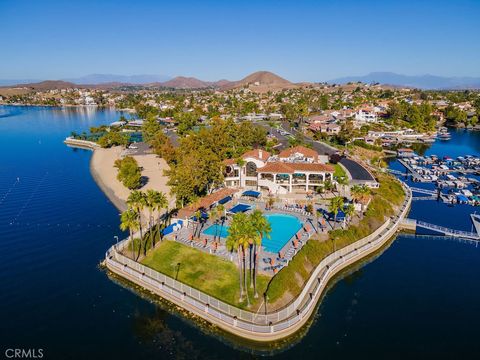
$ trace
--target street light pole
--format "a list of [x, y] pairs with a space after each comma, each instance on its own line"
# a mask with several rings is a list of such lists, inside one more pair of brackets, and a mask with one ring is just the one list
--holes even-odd
[[116, 239], [116, 243], [115, 248], [117, 251], [119, 237], [118, 236], [114, 236], [114, 239]]

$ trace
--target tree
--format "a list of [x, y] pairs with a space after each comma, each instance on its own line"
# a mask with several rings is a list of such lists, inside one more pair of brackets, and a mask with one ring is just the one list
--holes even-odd
[[257, 237], [254, 238], [253, 245], [253, 260], [254, 265], [253, 274], [253, 279], [254, 297], [257, 298], [258, 296], [256, 283], [256, 279], [258, 270], [258, 251], [261, 247], [263, 237], [270, 238], [270, 234], [272, 230], [271, 226], [266, 217], [265, 218], [260, 210], [256, 209], [251, 213], [250, 218], [253, 227], [257, 234]]
[[248, 215], [244, 213], [237, 213], [233, 218], [229, 230], [229, 235], [227, 238], [227, 247], [231, 250], [236, 249], [238, 258], [240, 274], [240, 301], [243, 301], [243, 296], [246, 295], [247, 301], [247, 306], [250, 306], [250, 302], [247, 287], [247, 274], [246, 253], [252, 243], [257, 235], [257, 233]]
[[[155, 196], [154, 199], [155, 211], [156, 209], [158, 215], [157, 218], [157, 231], [159, 235], [159, 240], [163, 239], [163, 236], [161, 230], [161, 209], [165, 209], [168, 216], [169, 212], [169, 208], [168, 210], [169, 205], [167, 197], [164, 192], [159, 192], [157, 191]], [[167, 217], [166, 215], [165, 220], [166, 221], [167, 221]]]
[[171, 164], [176, 162], [176, 152], [175, 148], [171, 142], [167, 135], [162, 132], [158, 132], [150, 139], [149, 143], [152, 147], [154, 153], [163, 158], [164, 158], [167, 163]]
[[[120, 229], [123, 231], [129, 230], [130, 241], [132, 248], [132, 255], [134, 252], [134, 244], [133, 233], [138, 230], [139, 224], [138, 219], [138, 215], [135, 210], [131, 209], [127, 209], [129, 210], [125, 211], [121, 214], [121, 218]], [[133, 260], [133, 255], [132, 258]]]
[[[138, 215], [139, 226], [140, 236], [140, 243], [137, 258], [138, 260], [144, 239], [142, 229], [142, 217], [141, 215], [142, 211], [146, 205], [146, 199], [144, 194], [140, 191], [134, 190], [130, 194], [127, 200], [127, 205], [135, 211]], [[144, 255], [146, 255], [146, 244], [142, 247], [144, 247]]]
[[130, 156], [126, 156], [125, 158], [116, 160], [114, 166], [118, 169], [117, 178], [123, 185], [129, 189], [135, 189], [140, 187], [141, 183], [141, 170], [137, 162], [134, 158]]
[[127, 145], [129, 141], [129, 137], [127, 134], [121, 133], [117, 131], [110, 131], [108, 132], [107, 132], [97, 140], [97, 143], [103, 148], [110, 148], [108, 147], [123, 145], [123, 146]]
[[142, 126], [142, 131], [143, 141], [150, 143], [152, 140], [156, 135], [158, 133], [162, 131], [162, 127], [161, 126], [154, 115], [150, 114], [148, 114]]
[[344, 205], [344, 201], [343, 197], [339, 196], [333, 197], [335, 198], [330, 199], [329, 207], [329, 211], [334, 214], [334, 229], [336, 226], [336, 222], [337, 216], [339, 211], [343, 209]]
[[159, 213], [157, 224], [157, 231], [161, 240], [160, 217], [160, 213], [161, 209], [168, 207], [168, 202], [164, 193], [154, 190], [151, 189], [147, 190], [145, 198], [146, 202], [146, 206], [149, 211], [149, 231], [151, 242], [151, 246], [153, 250], [155, 243], [155, 235], [153, 231], [154, 223], [153, 212], [156, 211]]
[[198, 123], [198, 117], [195, 113], [189, 112], [178, 112], [174, 117], [177, 123], [178, 123], [177, 127], [177, 131], [179, 135], [183, 135], [185, 134], [194, 128]]
[[352, 217], [355, 213], [355, 206], [351, 203], [350, 203], [346, 206], [345, 206], [343, 210], [345, 214], [345, 217], [349, 219], [347, 220], [350, 221]]

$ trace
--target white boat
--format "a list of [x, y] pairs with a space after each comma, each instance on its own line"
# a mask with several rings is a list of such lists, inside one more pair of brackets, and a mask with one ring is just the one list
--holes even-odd
[[468, 197], [473, 196], [473, 194], [470, 190], [466, 189], [462, 189], [464, 190], [461, 190], [461, 193], [466, 196]]

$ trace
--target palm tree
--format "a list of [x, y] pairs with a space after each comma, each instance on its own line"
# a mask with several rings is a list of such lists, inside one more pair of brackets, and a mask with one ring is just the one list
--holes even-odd
[[220, 204], [216, 206], [219, 215], [220, 221], [219, 240], [220, 240], [223, 230], [224, 223], [226, 218], [225, 210], [225, 206], [222, 204]]
[[258, 251], [261, 247], [263, 237], [270, 238], [270, 234], [272, 230], [270, 224], [267, 219], [263, 215], [260, 210], [256, 209], [250, 216], [250, 220], [255, 231], [256, 231], [257, 235], [254, 239], [253, 246], [254, 251], [253, 252], [254, 262], [253, 279], [254, 297], [257, 298], [258, 296], [256, 284], [256, 279], [258, 268]]
[[324, 182], [324, 189], [327, 191], [332, 191], [334, 189], [334, 185], [330, 179], [326, 179]]
[[152, 237], [153, 217], [153, 213], [155, 209], [155, 197], [157, 192], [154, 190], [150, 189], [146, 191], [145, 198], [145, 206], [148, 210], [149, 212], [148, 227], [148, 232], [151, 243], [151, 246], [153, 250], [154, 244], [154, 240]]
[[[145, 195], [141, 191], [135, 190], [130, 193], [130, 194], [127, 200], [127, 205], [131, 208], [135, 210], [137, 214], [139, 223], [140, 239], [140, 244], [139, 253], [142, 244], [144, 240], [143, 238], [142, 225], [142, 218], [141, 213], [146, 204]], [[146, 246], [144, 246], [144, 255], [146, 255]]]
[[226, 245], [229, 251], [237, 250], [237, 257], [239, 269], [239, 277], [240, 295], [239, 302], [242, 302], [244, 295], [243, 280], [242, 276], [243, 272], [243, 265], [241, 255], [241, 250], [240, 239], [242, 232], [242, 224], [239, 217], [240, 213], [234, 216], [230, 225], [229, 230], [229, 234], [226, 240]]
[[363, 185], [353, 185], [351, 189], [351, 195], [352, 199], [356, 202], [362, 202], [370, 197], [370, 190], [367, 186]]
[[[120, 229], [123, 231], [129, 230], [130, 237], [130, 241], [132, 248], [132, 254], [134, 254], [134, 244], [133, 233], [138, 230], [139, 224], [138, 219], [138, 215], [136, 211], [132, 209], [127, 209], [129, 210], [125, 211], [121, 214], [121, 218]], [[132, 258], [133, 260], [133, 255]]]
[[333, 197], [335, 198], [330, 199], [329, 210], [331, 212], [334, 214], [334, 229], [336, 226], [336, 222], [337, 216], [339, 211], [343, 209], [344, 205], [344, 201], [343, 197], [339, 196]]
[[169, 205], [168, 200], [166, 195], [162, 192], [157, 191], [154, 198], [154, 208], [158, 215], [157, 218], [157, 231], [159, 235], [159, 237], [160, 241], [163, 237], [161, 230], [161, 219], [162, 209], [166, 209], [166, 214], [168, 214], [168, 207]]
[[355, 206], [351, 203], [350, 203], [346, 206], [345, 206], [343, 210], [345, 214], [345, 217], [349, 219], [350, 222], [352, 216], [354, 215], [355, 211]]
[[345, 193], [345, 186], [348, 185], [348, 179], [344, 176], [339, 176], [336, 181], [340, 186], [342, 190], [342, 195], [346, 194]]
[[218, 234], [218, 223], [219, 213], [217, 208], [215, 207], [210, 210], [209, 216], [214, 225], [215, 223], [215, 229], [214, 240], [215, 242]]

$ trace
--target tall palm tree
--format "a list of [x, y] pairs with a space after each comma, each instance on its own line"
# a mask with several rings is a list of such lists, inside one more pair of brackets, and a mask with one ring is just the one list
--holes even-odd
[[219, 214], [220, 220], [220, 233], [219, 237], [221, 237], [225, 220], [225, 206], [222, 204], [220, 204], [216, 207]]
[[323, 184], [324, 184], [324, 189], [327, 191], [332, 191], [334, 189], [334, 185], [330, 179], [326, 179]]
[[343, 197], [339, 196], [337, 196], [331, 199], [330, 198], [329, 211], [332, 212], [334, 215], [334, 228], [336, 228], [336, 222], [337, 216], [339, 211], [343, 209], [344, 205], [344, 201]]
[[152, 235], [153, 221], [153, 213], [155, 209], [155, 198], [157, 191], [150, 189], [146, 191], [145, 198], [145, 206], [148, 210], [149, 214], [148, 225], [148, 232], [151, 243], [151, 247], [153, 250], [154, 244], [154, 240]]
[[217, 208], [215, 207], [210, 210], [209, 215], [210, 220], [212, 221], [215, 226], [214, 240], [215, 242], [218, 234], [218, 223], [219, 213]]
[[[127, 204], [128, 206], [136, 211], [138, 218], [139, 224], [140, 238], [141, 236], [140, 243], [140, 248], [142, 247], [141, 246], [144, 241], [142, 227], [142, 218], [141, 214], [146, 204], [145, 195], [141, 191], [135, 190], [130, 193], [130, 194], [127, 200]], [[144, 256], [146, 253], [146, 246], [144, 246]]]
[[[248, 215], [241, 213], [245, 216], [240, 217], [241, 224], [241, 233], [239, 239], [239, 246], [242, 253], [243, 269], [243, 273], [244, 285], [247, 301], [247, 307], [250, 307], [250, 302], [247, 285], [247, 266], [246, 259], [247, 251], [251, 246], [252, 243], [257, 236], [256, 231]], [[250, 265], [251, 268], [251, 262]]]
[[128, 209], [121, 214], [121, 218], [120, 229], [123, 231], [129, 230], [130, 241], [132, 248], [132, 258], [133, 260], [134, 248], [134, 244], [133, 233], [138, 230], [139, 224], [138, 219], [138, 215], [135, 210], [131, 209]]
[[345, 188], [348, 184], [348, 180], [347, 177], [343, 176], [341, 176], [336, 179], [337, 183], [339, 184], [342, 191], [342, 195], [345, 195]]
[[254, 239], [253, 246], [254, 267], [253, 272], [253, 279], [254, 297], [257, 298], [258, 296], [256, 284], [256, 280], [258, 268], [258, 249], [261, 249], [261, 246], [263, 237], [270, 238], [270, 234], [272, 230], [270, 224], [267, 219], [260, 210], [255, 209], [250, 216], [250, 220], [255, 231], [256, 231], [257, 235]]
[[351, 203], [350, 203], [346, 206], [345, 206], [343, 210], [345, 214], [345, 218], [348, 218], [349, 222], [350, 221], [352, 217], [355, 213], [355, 206]]
[[157, 213], [157, 230], [159, 237], [160, 241], [163, 237], [161, 230], [161, 220], [162, 210], [164, 209], [166, 210], [166, 214], [168, 214], [168, 207], [169, 205], [167, 197], [165, 193], [157, 191], [154, 197], [154, 209]]
[[229, 234], [226, 240], [226, 245], [229, 251], [233, 251], [236, 250], [239, 269], [238, 268], [239, 273], [239, 277], [240, 295], [239, 302], [243, 301], [244, 294], [243, 279], [242, 275], [243, 273], [243, 264], [241, 254], [241, 250], [240, 239], [242, 232], [242, 224], [238, 216], [240, 214], [236, 214], [233, 218], [229, 228]]

